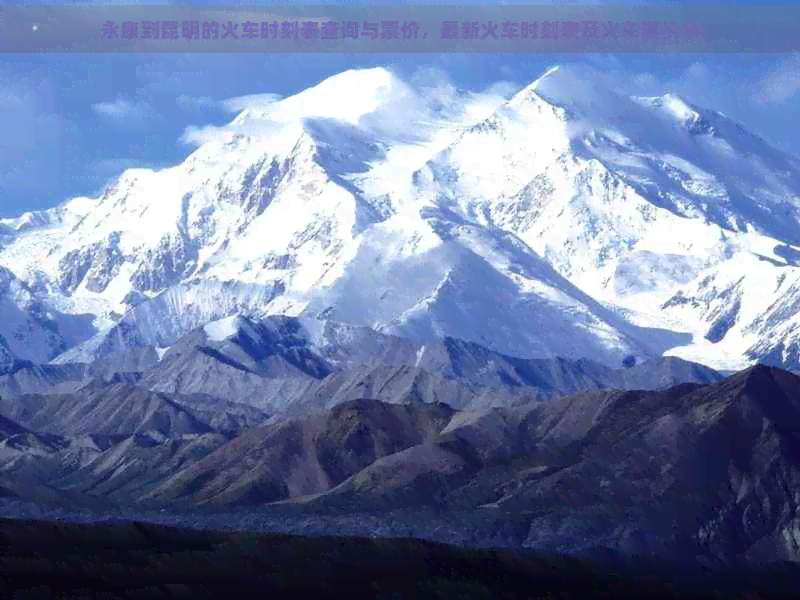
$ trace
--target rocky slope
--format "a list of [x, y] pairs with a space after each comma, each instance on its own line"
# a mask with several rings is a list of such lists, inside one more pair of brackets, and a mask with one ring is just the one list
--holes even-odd
[[[97, 382], [79, 391], [78, 396], [48, 399], [52, 411], [25, 412], [31, 398], [21, 397], [1, 403], [0, 485], [5, 496], [22, 500], [66, 502], [73, 506], [116, 506], [127, 511], [157, 508], [178, 511], [194, 507], [226, 511], [242, 507], [292, 519], [347, 513], [410, 510], [422, 519], [414, 535], [480, 545], [486, 522], [508, 529], [501, 544], [570, 553], [614, 551], [711, 562], [799, 560], [800, 476], [800, 377], [772, 367], [757, 366], [711, 383], [684, 383], [661, 390], [596, 390], [552, 400], [457, 410], [445, 404], [420, 402], [390, 403], [374, 399], [345, 400], [330, 408], [302, 416], [270, 416], [240, 404], [208, 411], [212, 399], [199, 396], [169, 396]], [[430, 530], [430, 510], [460, 525]], [[125, 398], [131, 406], [118, 416], [107, 411]]]

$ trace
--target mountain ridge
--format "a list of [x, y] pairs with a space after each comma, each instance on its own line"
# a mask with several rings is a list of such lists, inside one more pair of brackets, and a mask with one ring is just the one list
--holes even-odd
[[[205, 323], [239, 313], [333, 318], [422, 342], [449, 337], [480, 343], [521, 358], [588, 358], [615, 367], [632, 354], [638, 361], [668, 354], [730, 372], [760, 360], [797, 369], [797, 314], [793, 292], [800, 283], [800, 163], [722, 115], [669, 94], [655, 98], [625, 97], [607, 86], [603, 75], [586, 66], [561, 65], [507, 99], [414, 87], [386, 69], [358, 70], [338, 75], [297, 95], [243, 111], [198, 147], [182, 164], [158, 171], [128, 169], [96, 199], [76, 198], [48, 211], [1, 221], [0, 265], [18, 284], [2, 313], [12, 322], [14, 311], [36, 305], [52, 317], [22, 335], [37, 343], [13, 344], [14, 331], [0, 331], [4, 371], [19, 361], [87, 362], [87, 353], [112, 354], [132, 343], [144, 352], [124, 370], [138, 370], [185, 333]], [[369, 97], [355, 103], [344, 102], [347, 82], [364, 81]]]
[[[796, 534], [800, 512], [800, 376], [760, 364], [715, 382], [683, 383], [656, 390], [590, 389], [569, 396], [511, 404], [453, 407], [438, 401], [387, 402], [360, 394], [298, 415], [270, 414], [242, 404], [198, 395], [155, 393], [128, 383], [94, 380], [72, 395], [40, 398], [38, 411], [30, 395], [0, 401], [0, 490], [8, 498], [116, 511], [159, 510], [171, 514], [266, 515], [278, 519], [339, 519], [333, 529], [347, 531], [365, 517], [376, 527], [395, 510], [419, 516], [413, 536], [468, 545], [488, 543], [568, 554], [607, 552], [715, 564], [800, 560]], [[131, 410], [118, 411], [121, 402]]]

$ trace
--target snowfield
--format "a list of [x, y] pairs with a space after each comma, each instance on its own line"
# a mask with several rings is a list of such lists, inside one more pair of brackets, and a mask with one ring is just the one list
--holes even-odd
[[209, 323], [209, 339], [223, 339], [237, 327], [235, 315], [255, 317], [281, 314], [348, 323], [421, 341], [449, 335], [519, 357], [589, 358], [617, 368], [625, 357], [675, 356], [726, 371], [760, 360], [798, 370], [800, 361], [800, 160], [776, 149], [720, 113], [697, 107], [672, 94], [657, 98], [622, 98], [588, 67], [566, 65], [552, 69], [511, 97], [415, 87], [383, 68], [346, 71], [292, 97], [244, 109], [228, 126], [203, 131], [203, 143], [181, 164], [159, 171], [128, 169], [96, 199], [75, 198], [51, 210], [0, 220], [0, 372], [20, 362], [89, 362], [101, 353], [146, 347], [158, 359], [182, 334]]

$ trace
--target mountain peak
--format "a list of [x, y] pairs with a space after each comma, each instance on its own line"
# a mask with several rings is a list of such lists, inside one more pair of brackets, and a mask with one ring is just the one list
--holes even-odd
[[606, 76], [591, 66], [578, 64], [554, 65], [548, 69], [537, 79], [517, 94], [512, 100], [512, 104], [522, 104], [529, 101], [543, 101], [553, 107], [564, 110], [574, 118], [590, 117], [602, 119], [609, 115], [616, 115], [625, 105], [626, 97], [616, 92], [610, 85]]
[[692, 111], [696, 110], [691, 103], [682, 96], [674, 92], [668, 92], [658, 97], [663, 101], [667, 103], [672, 103], [677, 106], [679, 106], [688, 110]]
[[603, 73], [589, 65], [578, 63], [567, 63], [563, 64], [555, 64], [546, 69], [531, 85], [537, 88], [541, 88], [558, 83], [562, 83], [584, 81], [590, 80], [596, 83], [605, 82], [606, 79]]
[[[531, 92], [551, 105], [570, 110], [572, 114], [583, 118], [588, 117], [593, 121], [605, 121], [618, 125], [632, 119], [636, 120], [647, 119], [649, 114], [657, 113], [693, 134], [713, 133], [714, 129], [703, 115], [703, 111], [676, 93], [670, 92], [654, 97], [630, 97], [615, 90], [610, 84], [606, 75], [588, 65], [576, 64], [552, 66], [523, 91], [529, 96]], [[641, 110], [642, 106], [646, 109], [645, 114]]]
[[252, 330], [255, 326], [250, 320], [239, 314], [210, 322], [203, 327], [205, 333], [211, 341], [220, 342], [234, 337], [244, 331]]
[[762, 386], [767, 385], [796, 390], [795, 393], [800, 392], [800, 376], [776, 367], [759, 363], [754, 365], [734, 376], [744, 381], [746, 385], [753, 386]]
[[538, 77], [531, 85], [531, 87], [537, 87], [545, 83], [550, 78], [561, 76], [564, 72], [564, 67], [558, 64], [557, 65], [553, 65], [546, 69], [543, 74]]
[[[800, 376], [778, 368], [761, 364], [756, 364], [721, 381], [710, 386], [703, 392], [702, 397], [707, 397], [709, 389], [715, 391], [715, 403], [726, 403], [735, 410], [742, 413], [744, 418], [756, 410], [773, 423], [781, 427], [795, 431], [800, 430]], [[726, 413], [717, 411], [713, 413], [718, 419]]]
[[549, 68], [528, 87], [536, 92], [541, 96], [549, 100], [560, 100], [564, 101], [578, 99], [588, 94], [595, 95], [611, 92], [606, 78], [602, 73], [588, 65], [576, 64], [566, 64], [564, 65], [555, 65]]
[[673, 92], [669, 92], [660, 96], [640, 99], [644, 104], [655, 109], [663, 115], [683, 126], [690, 129], [703, 120], [702, 110], [697, 107], [683, 97]]
[[260, 106], [246, 107], [235, 120], [239, 125], [247, 121], [265, 121], [281, 124], [297, 123], [309, 118], [333, 119], [352, 123], [356, 123], [363, 117], [370, 114], [383, 105], [405, 95], [408, 91], [408, 86], [387, 68], [376, 68], [348, 70], [325, 79], [316, 85], [286, 98]]
[[378, 89], [398, 85], [400, 82], [399, 78], [390, 70], [384, 67], [371, 67], [373, 68], [352, 69], [342, 72], [325, 79], [312, 89], [319, 91], [328, 91], [335, 88], [355, 86], [365, 86], [369, 89]]

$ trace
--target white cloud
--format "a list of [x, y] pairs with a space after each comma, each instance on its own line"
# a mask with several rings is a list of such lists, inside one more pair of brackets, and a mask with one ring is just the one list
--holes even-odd
[[175, 100], [178, 105], [186, 109], [199, 109], [210, 108], [222, 110], [231, 113], [237, 113], [245, 109], [264, 109], [280, 100], [281, 96], [269, 93], [247, 95], [220, 100], [214, 99], [208, 96], [198, 96], [180, 95]]
[[713, 77], [713, 74], [711, 70], [706, 64], [695, 62], [686, 69], [685, 73], [685, 77], [690, 80], [699, 81], [707, 81]]
[[93, 105], [92, 108], [98, 115], [109, 119], [119, 124], [141, 124], [152, 116], [153, 112], [148, 104], [143, 102], [134, 103], [122, 98], [114, 99], [116, 100], [100, 102]]
[[769, 105], [784, 104], [800, 92], [800, 55], [795, 54], [782, 62], [772, 69], [761, 79], [756, 84], [752, 96], [754, 103], [762, 105]]
[[220, 102], [220, 106], [229, 112], [236, 113], [246, 109], [251, 109], [262, 110], [266, 108], [280, 100], [282, 97], [276, 94], [265, 93], [263, 94], [255, 94], [231, 98]]
[[200, 146], [204, 144], [220, 140], [228, 139], [234, 133], [231, 126], [215, 126], [211, 125], [205, 126], [199, 126], [191, 125], [185, 130], [180, 139], [180, 142], [189, 146]]

